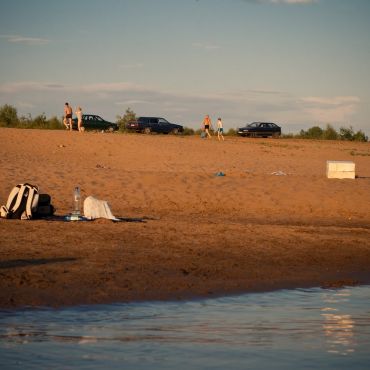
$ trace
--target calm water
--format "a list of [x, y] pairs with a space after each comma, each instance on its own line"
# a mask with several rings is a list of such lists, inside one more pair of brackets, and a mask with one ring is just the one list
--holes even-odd
[[13, 311], [0, 311], [0, 369], [7, 369], [174, 369], [333, 369], [370, 369], [370, 286], [333, 290], [323, 290], [319, 289], [282, 291], [187, 302], [118, 304], [81, 307], [57, 310], [44, 309]]

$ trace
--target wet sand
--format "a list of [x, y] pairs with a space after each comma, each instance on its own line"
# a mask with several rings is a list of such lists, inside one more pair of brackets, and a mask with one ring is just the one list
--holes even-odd
[[[113, 222], [106, 219], [88, 222], [65, 222], [58, 220], [0, 220], [0, 307], [55, 306], [147, 300], [180, 299], [295, 287], [352, 285], [370, 283], [370, 143], [270, 139], [226, 138], [226, 142], [189, 137], [162, 135], [111, 134], [32, 130], [0, 129], [0, 168], [1, 174], [0, 203], [4, 204], [13, 185], [24, 182], [36, 183], [42, 192], [50, 194], [58, 217], [71, 212], [73, 187], [79, 184], [84, 197], [91, 195], [109, 202], [114, 215], [130, 219], [143, 218], [143, 222]], [[357, 178], [353, 180], [326, 179], [326, 160], [350, 160], [355, 162]], [[225, 172], [225, 177], [214, 176], [219, 171]]]

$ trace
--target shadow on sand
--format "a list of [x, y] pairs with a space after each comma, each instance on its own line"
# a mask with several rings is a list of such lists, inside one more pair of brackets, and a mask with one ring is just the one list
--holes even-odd
[[58, 263], [69, 262], [78, 260], [76, 259], [78, 258], [62, 257], [60, 258], [38, 259], [19, 259], [3, 261], [0, 262], [0, 269], [4, 269], [22, 267], [40, 265]]

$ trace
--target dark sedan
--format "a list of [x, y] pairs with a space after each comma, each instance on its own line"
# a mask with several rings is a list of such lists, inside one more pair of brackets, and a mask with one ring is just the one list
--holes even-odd
[[242, 136], [257, 137], [279, 137], [281, 134], [281, 127], [274, 123], [268, 122], [254, 122], [249, 124], [244, 127], [238, 128], [237, 133], [237, 134]]
[[165, 119], [160, 117], [140, 117], [133, 121], [126, 124], [126, 129], [132, 131], [140, 132], [148, 134], [152, 132], [168, 134], [169, 133], [177, 134], [183, 132], [183, 126], [169, 122]]
[[[82, 125], [85, 130], [91, 130], [108, 131], [112, 132], [116, 130], [119, 128], [117, 123], [110, 122], [105, 120], [99, 116], [98, 115], [84, 114], [82, 116]], [[77, 118], [72, 119], [72, 128], [77, 131]]]

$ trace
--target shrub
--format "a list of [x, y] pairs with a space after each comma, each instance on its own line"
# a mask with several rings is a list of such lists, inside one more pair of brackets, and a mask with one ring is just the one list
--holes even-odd
[[0, 126], [5, 127], [15, 127], [18, 125], [19, 121], [17, 114], [17, 109], [10, 105], [6, 104], [0, 108]]
[[349, 128], [343, 127], [340, 128], [340, 130], [339, 135], [341, 140], [348, 140], [352, 141], [353, 139], [354, 132], [352, 127], [350, 126]]
[[191, 136], [189, 135], [194, 135], [195, 132], [194, 129], [186, 127], [184, 127], [182, 134], [184, 135]]
[[349, 128], [341, 127], [340, 130], [339, 136], [341, 140], [357, 141], [361, 141], [364, 142], [368, 141], [368, 137], [360, 130], [355, 133], [351, 125]]
[[237, 135], [237, 131], [235, 129], [231, 128], [224, 134], [227, 136], [235, 136]]
[[322, 137], [321, 138], [325, 140], [337, 140], [338, 138], [338, 134], [334, 128], [332, 126], [328, 124], [326, 128], [322, 133]]
[[60, 120], [56, 117], [55, 116], [49, 119], [47, 119], [44, 113], [40, 115], [39, 115], [34, 118], [29, 114], [27, 117], [22, 115], [17, 126], [17, 127], [21, 128], [30, 129], [63, 129], [63, 127], [62, 120]]
[[129, 108], [127, 108], [124, 115], [121, 117], [122, 116], [117, 116], [117, 120], [116, 122], [119, 126], [119, 131], [124, 132], [126, 132], [126, 125], [128, 122], [135, 121], [136, 119], [136, 115], [134, 111]]
[[368, 141], [368, 137], [365, 134], [365, 133], [360, 130], [358, 131], [354, 134], [353, 139], [355, 141], [367, 142]]
[[302, 130], [300, 132], [300, 137], [306, 138], [309, 139], [318, 139], [322, 138], [323, 132], [323, 130], [318, 126], [313, 126], [306, 131]]

